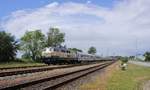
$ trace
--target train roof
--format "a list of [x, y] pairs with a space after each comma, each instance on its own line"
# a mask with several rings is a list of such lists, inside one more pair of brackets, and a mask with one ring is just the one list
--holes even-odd
[[84, 55], [94, 56], [98, 56], [96, 55], [90, 54], [82, 52], [77, 52], [77, 54]]

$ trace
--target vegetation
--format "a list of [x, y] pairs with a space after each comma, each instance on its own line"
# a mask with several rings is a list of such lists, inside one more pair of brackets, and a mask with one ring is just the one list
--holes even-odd
[[14, 60], [16, 55], [16, 53], [18, 49], [19, 45], [18, 46], [17, 40], [16, 42], [14, 36], [13, 36], [9, 33], [4, 32], [6, 31], [0, 31], [0, 62], [6, 62], [4, 61]]
[[112, 67], [101, 74], [96, 77], [95, 78], [92, 82], [86, 84], [81, 86], [81, 90], [142, 90], [142, 85], [145, 81], [150, 79], [150, 69], [149, 67], [145, 67], [132, 64], [129, 64], [127, 68], [128, 69], [124, 71], [119, 68], [119, 66], [120, 64], [116, 65], [114, 66], [116, 67]]
[[120, 70], [120, 69], [114, 72], [108, 82], [107, 88], [109, 89], [107, 90], [142, 90], [139, 88], [141, 88], [140, 86], [142, 85], [143, 81], [150, 79], [150, 68], [141, 66], [133, 65], [134, 64], [129, 64], [128, 67], [129, 68], [125, 71]]
[[96, 52], [96, 48], [92, 46], [92, 47], [89, 48], [88, 53], [91, 54], [95, 54]]
[[31, 57], [34, 61], [41, 57], [41, 51], [44, 47], [45, 43], [44, 42], [45, 38], [44, 34], [41, 34], [43, 33], [39, 30], [34, 30], [36, 31], [27, 31], [25, 34], [21, 39], [21, 50], [23, 50], [25, 52], [23, 56], [25, 58], [30, 58]]
[[65, 41], [64, 37], [65, 35], [64, 33], [60, 33], [59, 29], [57, 28], [50, 28], [48, 33], [47, 34], [47, 40], [45, 36], [41, 31], [42, 30], [28, 31], [27, 31], [23, 37], [21, 39], [21, 50], [23, 50], [25, 52], [22, 57], [25, 58], [31, 59], [30, 58], [35, 61], [36, 60], [37, 60], [41, 57], [41, 53], [42, 49], [46, 47], [47, 45], [47, 47], [51, 47], [61, 45], [61, 43]]
[[75, 48], [69, 48], [70, 51], [73, 52], [77, 53], [78, 52], [84, 52], [82, 50]]
[[[33, 61], [29, 59], [21, 59], [21, 60], [16, 58], [17, 51], [20, 50], [19, 47], [20, 43], [19, 45], [18, 41], [15, 40], [14, 35], [13, 37], [10, 33], [6, 33], [5, 31], [0, 31], [0, 63], [1, 61], [0, 66], [0, 68], [16, 67], [20, 67], [31, 66], [37, 66], [46, 65], [42, 63], [38, 63]], [[22, 38], [22, 40], [27, 40], [28, 38], [28, 41], [32, 41], [34, 39], [30, 37], [32, 37], [35, 35], [27, 37]], [[26, 45], [23, 43], [21, 40], [21, 45]], [[28, 42], [28, 44], [31, 44], [31, 42]], [[22, 46], [21, 48], [23, 49]], [[37, 34], [36, 36], [38, 36]], [[38, 46], [37, 44], [36, 46]], [[30, 45], [29, 46], [30, 48]], [[24, 49], [25, 51], [25, 48]]]
[[[106, 68], [105, 67], [105, 71], [104, 69], [101, 73], [96, 74], [89, 78], [90, 81], [91, 79], [91, 81], [81, 85], [80, 88], [80, 90], [108, 90], [106, 89], [107, 83], [109, 79], [112, 75], [113, 72], [117, 70], [115, 69], [118, 69], [119, 62], [116, 63], [111, 65]], [[117, 88], [116, 90], [118, 90]]]
[[122, 57], [124, 58], [120, 59], [122, 61], [122, 65], [124, 63], [127, 63], [129, 58], [127, 57]]
[[0, 64], [0, 68], [7, 68], [16, 67], [20, 67], [33, 66], [42, 66], [46, 64], [42, 63], [39, 63], [32, 60], [26, 59], [22, 59], [20, 60], [16, 60], [5, 62], [1, 62]]
[[129, 59], [133, 60], [135, 57], [136, 56], [129, 56]]
[[18, 49], [22, 51], [23, 51], [23, 53], [22, 58], [25, 59], [32, 59], [34, 61], [38, 61], [41, 57], [41, 53], [42, 49], [46, 47], [46, 46], [48, 47], [52, 46], [51, 47], [60, 45], [65, 41], [64, 36], [65, 38], [65, 34], [60, 32], [58, 28], [50, 28], [48, 34], [47, 32], [47, 37], [45, 37], [45, 36], [41, 31], [41, 30], [28, 31], [22, 36], [20, 40], [20, 44], [18, 44], [17, 40], [16, 42], [14, 36], [10, 35], [12, 34], [7, 33], [4, 31], [0, 31], [0, 62], [4, 61], [4, 62], [6, 61], [7, 62], [11, 60], [15, 60], [15, 57]]
[[145, 59], [145, 61], [150, 61], [150, 52], [146, 52], [144, 55]]
[[64, 38], [65, 34], [60, 32], [58, 28], [50, 28], [48, 33], [47, 34], [47, 46], [57, 46], [62, 44], [60, 43], [62, 43], [66, 40]]

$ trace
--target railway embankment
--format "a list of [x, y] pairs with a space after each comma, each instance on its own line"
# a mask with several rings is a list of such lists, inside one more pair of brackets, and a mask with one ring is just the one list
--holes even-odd
[[[41, 90], [44, 88], [46, 89], [47, 88], [55, 88], [55, 87], [66, 83], [74, 80], [75, 79], [79, 78], [85, 75], [93, 72], [103, 68], [111, 64], [113, 62], [104, 62], [106, 63], [94, 64], [81, 66], [66, 68], [62, 68], [50, 71], [39, 72], [28, 74], [19, 75], [19, 77], [17, 74], [17, 77], [14, 77], [14, 75], [6, 77], [1, 77], [4, 78], [0, 80], [0, 88], [3, 89], [7, 90], [12, 89], [17, 89], [22, 88], [26, 90], [27, 90], [28, 87], [28, 90], [31, 89], [36, 88], [36, 90], [38, 86], [38, 89], [41, 88]], [[46, 87], [50, 85], [51, 85], [51, 87]], [[11, 78], [8, 78], [9, 77]]]
[[92, 76], [87, 76], [86, 81], [85, 80], [82, 82], [86, 82], [83, 84], [81, 84], [79, 90], [107, 90], [107, 87], [106, 89], [108, 82], [109, 78], [111, 77], [113, 73], [119, 69], [120, 62], [115, 62], [115, 63], [109, 66], [104, 69], [92, 74], [90, 75]]

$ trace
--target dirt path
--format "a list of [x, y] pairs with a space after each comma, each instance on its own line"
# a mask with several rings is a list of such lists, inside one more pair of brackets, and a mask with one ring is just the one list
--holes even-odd
[[110, 66], [106, 68], [100, 73], [99, 72], [96, 76], [92, 76], [94, 77], [92, 81], [91, 82], [87, 82], [87, 83], [81, 86], [80, 85], [80, 90], [107, 90], [107, 86], [108, 78], [111, 77], [112, 73], [116, 71], [118, 68], [119, 70], [119, 62], [117, 62], [115, 63]]
[[143, 87], [143, 90], [150, 90], [150, 80], [146, 82]]

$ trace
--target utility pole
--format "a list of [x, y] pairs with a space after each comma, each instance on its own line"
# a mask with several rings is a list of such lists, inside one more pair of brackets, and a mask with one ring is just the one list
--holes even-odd
[[135, 58], [137, 61], [137, 57], [138, 49], [138, 40], [136, 36], [136, 49]]

